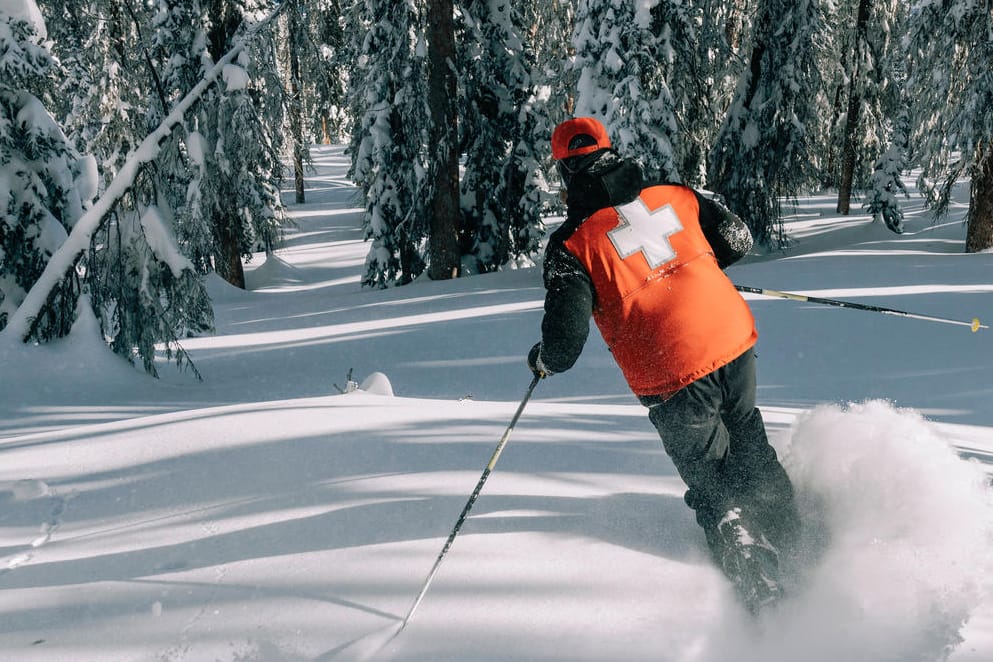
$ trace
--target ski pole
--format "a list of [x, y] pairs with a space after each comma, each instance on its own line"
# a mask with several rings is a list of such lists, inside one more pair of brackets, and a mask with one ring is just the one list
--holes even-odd
[[426, 579], [418, 595], [394, 636], [404, 629], [424, 597], [443, 559], [448, 552], [489, 476], [496, 464], [504, 448], [509, 440], [510, 436], [537, 384], [541, 377], [539, 375], [535, 375], [528, 388], [508, 427], [497, 445], [476, 486], [464, 507], [449, 536]]
[[970, 327], [972, 332], [977, 332], [980, 328], [989, 329], [989, 325], [981, 324], [979, 318], [974, 318], [971, 322], [940, 317], [917, 314], [885, 307], [862, 304], [851, 302], [766, 289], [735, 285], [738, 291], [805, 302], [815, 303], [882, 313], [936, 322], [966, 326]]

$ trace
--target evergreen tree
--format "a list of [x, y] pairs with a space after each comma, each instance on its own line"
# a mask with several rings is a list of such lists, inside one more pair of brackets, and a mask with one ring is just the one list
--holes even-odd
[[[225, 69], [223, 85], [207, 93], [186, 125], [173, 131], [161, 144], [158, 159], [144, 165], [93, 236], [87, 258], [87, 281], [103, 330], [115, 352], [139, 360], [153, 374], [156, 345], [165, 344], [167, 356], [188, 361], [178, 339], [212, 327], [212, 313], [201, 275], [215, 268], [239, 275], [241, 256], [274, 243], [279, 211], [278, 186], [281, 169], [278, 134], [269, 128], [281, 126], [283, 96], [278, 92], [271, 40], [260, 39], [261, 45]], [[98, 156], [104, 184], [110, 183], [134, 148], [201, 79], [207, 67], [224, 52], [235, 29], [262, 7], [167, 0], [144, 3], [95, 0], [81, 17], [91, 21], [80, 54], [67, 54], [85, 83], [72, 89], [69, 117], [75, 139]], [[72, 3], [52, 2], [53, 12], [71, 13]], [[68, 31], [66, 45], [75, 41]], [[221, 247], [230, 249], [223, 260]], [[231, 259], [231, 245], [239, 252]]]
[[547, 204], [542, 192], [548, 189], [546, 172], [542, 162], [542, 154], [546, 145], [550, 145], [551, 129], [547, 119], [546, 107], [533, 88], [530, 94], [520, 102], [518, 129], [508, 157], [504, 162], [497, 194], [501, 204], [501, 213], [510, 232], [509, 257], [513, 260], [529, 262], [529, 256], [538, 251], [543, 230], [541, 216]]
[[820, 41], [823, 29], [820, 0], [762, 0], [753, 27], [748, 66], [742, 73], [736, 92], [711, 155], [710, 184], [748, 225], [758, 243], [784, 245], [787, 241], [782, 222], [780, 199], [795, 195], [814, 178], [811, 132], [817, 121], [817, 105], [811, 102], [820, 92], [815, 45]]
[[350, 148], [353, 160], [352, 179], [363, 188], [366, 202], [365, 237], [373, 241], [367, 258], [363, 286], [385, 287], [392, 283], [406, 284], [422, 273], [425, 267], [422, 242], [427, 236], [425, 220], [429, 215], [425, 187], [428, 169], [424, 147], [427, 142], [427, 117], [423, 34], [420, 27], [422, 18], [416, 2], [390, 0], [363, 0], [352, 17], [353, 33], [361, 40], [354, 49], [359, 55], [352, 82], [352, 91], [357, 119]]
[[[18, 307], [41, 274], [52, 255], [62, 244], [96, 191], [91, 162], [79, 156], [41, 99], [49, 95], [60, 72], [58, 65], [45, 45], [45, 25], [33, 0], [24, 0], [20, 3], [8, 3], [8, 7], [21, 10], [12, 14], [0, 13], [0, 329], [6, 326], [9, 317]], [[46, 340], [66, 336], [71, 328], [80, 291], [79, 274], [72, 268], [49, 293], [46, 303], [30, 325], [27, 340]]]
[[732, 67], [739, 60], [728, 44], [728, 25], [736, 16], [735, 3], [700, 0], [686, 2], [679, 0], [660, 0], [652, 9], [652, 31], [656, 39], [656, 57], [664, 67], [677, 133], [673, 141], [673, 154], [678, 181], [701, 187], [706, 181], [707, 155], [720, 126], [718, 109], [726, 105], [737, 76]]
[[[550, 189], [549, 173], [557, 175], [551, 155], [550, 140], [552, 131], [557, 124], [571, 117], [575, 106], [575, 95], [578, 72], [570, 65], [573, 50], [571, 40], [575, 24], [575, 3], [565, 0], [522, 0], [516, 3], [518, 29], [533, 58], [530, 62], [531, 88], [533, 93], [523, 103], [520, 140], [513, 151], [534, 160], [534, 165], [525, 165], [518, 177], [524, 172], [526, 194], [522, 203], [527, 211], [522, 210], [522, 219], [528, 219], [530, 213], [564, 213], [565, 206], [559, 192]], [[514, 241], [523, 249], [532, 241], [541, 240], [535, 233], [539, 228], [524, 230], [531, 222], [524, 220], [520, 227], [529, 234]], [[538, 251], [536, 245], [531, 253]]]
[[874, 221], [882, 220], [887, 228], [898, 234], [903, 233], [903, 221], [904, 215], [897, 199], [897, 193], [908, 195], [901, 176], [908, 165], [906, 160], [909, 117], [907, 111], [900, 111], [891, 134], [889, 147], [875, 161], [869, 187], [869, 194], [864, 208], [873, 215]]
[[827, 149], [830, 156], [826, 168], [827, 182], [839, 190], [838, 213], [848, 214], [853, 193], [868, 187], [872, 165], [883, 150], [892, 127], [892, 119], [898, 111], [900, 84], [897, 78], [898, 37], [904, 5], [897, 0], [848, 0], [838, 4], [838, 11], [831, 13], [831, 31], [835, 36], [832, 47], [825, 52], [825, 69], [831, 72], [829, 89], [833, 90], [833, 111]]
[[[147, 164], [93, 235], [86, 262], [86, 287], [90, 294], [102, 329], [113, 351], [132, 360], [140, 360], [148, 372], [155, 374], [156, 345], [165, 345], [165, 354], [193, 367], [178, 341], [187, 334], [211, 329], [214, 316], [202, 281], [190, 261], [179, 255], [173, 222], [174, 210], [183, 207], [189, 175], [184, 163], [172, 163], [179, 140], [174, 134], [164, 146], [162, 161]], [[80, 17], [90, 22], [76, 25], [89, 27], [82, 48], [65, 53], [84, 84], [66, 86], [67, 98], [71, 99], [68, 122], [76, 142], [97, 157], [104, 187], [110, 183], [149, 130], [158, 124], [176, 98], [168, 97], [152, 50], [161, 36], [154, 29], [145, 35], [146, 26], [165, 19], [162, 14], [152, 14], [148, 5], [125, 2], [94, 2]], [[66, 33], [65, 43], [72, 49], [73, 36]], [[173, 51], [168, 58], [174, 63], [182, 59]], [[139, 66], [128, 66], [137, 51]], [[185, 22], [171, 25], [170, 29], [190, 24]], [[71, 2], [60, 11], [71, 11]]]
[[[202, 218], [209, 219], [213, 242], [212, 268], [232, 285], [245, 288], [242, 260], [258, 249], [271, 250], [278, 238], [282, 217], [279, 187], [282, 177], [281, 147], [284, 105], [280, 86], [273, 84], [276, 66], [272, 34], [270, 30], [255, 39], [250, 51], [243, 51], [236, 63], [225, 68], [223, 84], [205, 92], [191, 125], [202, 137], [206, 148], [202, 153], [196, 198]], [[241, 28], [261, 13], [265, 0], [208, 0], [200, 24], [205, 33], [207, 54], [202, 66], [209, 67], [230, 49]]]
[[[223, 80], [206, 91], [186, 124], [191, 139], [185, 144], [193, 173], [187, 179], [185, 212], [177, 217], [179, 233], [196, 267], [204, 272], [212, 270], [236, 287], [245, 287], [243, 261], [257, 250], [270, 250], [277, 242], [283, 215], [278, 189], [282, 179], [281, 136], [285, 103], [277, 75], [272, 33], [268, 31], [255, 38], [250, 51], [243, 51], [236, 62], [225, 67]], [[263, 0], [207, 0], [201, 5], [197, 0], [185, 6], [167, 0], [170, 20], [185, 15], [191, 22], [176, 36], [163, 35], [163, 42], [178, 38], [180, 49], [174, 50], [174, 67], [180, 75], [169, 74], [168, 79], [185, 86], [190, 71], [196, 71], [196, 80], [230, 49], [243, 27], [261, 13]], [[189, 90], [179, 87], [175, 94], [181, 96]]]
[[[210, 184], [203, 180], [210, 177], [206, 167], [210, 147], [204, 134], [199, 131], [199, 118], [192, 114], [188, 121], [173, 131], [163, 144], [161, 154], [154, 164], [156, 195], [160, 207], [173, 223], [184, 254], [190, 259], [199, 274], [212, 272], [214, 249], [213, 233], [201, 191]], [[177, 102], [200, 81], [204, 67], [207, 37], [203, 0], [157, 0], [151, 24], [151, 56], [161, 82], [161, 92], [150, 93], [146, 102], [148, 126], [156, 126]]]
[[351, 127], [352, 118], [348, 111], [348, 87], [355, 56], [345, 30], [347, 12], [341, 0], [308, 0], [304, 4], [304, 25], [307, 31], [308, 42], [301, 54], [301, 68], [307, 73], [303, 81], [306, 92], [305, 97], [310, 100], [308, 118], [311, 123], [310, 132], [327, 142], [338, 140], [345, 136]]
[[[159, 123], [212, 65], [211, 48], [217, 58], [238, 25], [262, 16], [263, 0], [236, 3], [160, 0], [146, 2], [94, 0], [84, 10], [66, 0], [48, 0], [44, 6], [57, 27], [55, 43], [62, 46], [74, 76], [61, 87], [59, 99], [74, 141], [97, 158], [76, 163], [80, 178], [95, 195], [102, 177], [104, 187], [114, 180], [113, 196], [103, 196], [86, 219], [86, 232], [73, 234], [74, 246], [91, 243], [71, 274], [82, 278], [80, 287], [91, 295], [105, 336], [117, 353], [139, 360], [154, 374], [156, 348], [164, 344], [166, 355], [188, 360], [177, 339], [210, 328], [213, 316], [201, 276], [216, 265], [231, 265], [220, 248], [235, 245], [242, 255], [273, 244], [279, 216], [280, 138], [284, 101], [277, 78], [271, 35], [256, 44], [250, 59], [243, 51], [239, 62], [224, 66], [224, 90], [204, 96], [189, 125], [166, 136]], [[217, 222], [217, 210], [233, 210], [241, 226], [234, 231], [235, 241], [225, 241]], [[135, 150], [153, 128], [161, 135], [153, 155], [142, 159]], [[55, 299], [63, 287], [51, 287], [51, 274], [46, 273], [46, 290]], [[36, 315], [17, 313], [19, 330]], [[58, 265], [69, 263], [66, 250], [59, 250]], [[46, 315], [38, 314], [31, 332]], [[32, 312], [40, 301], [32, 294]], [[153, 154], [144, 144], [142, 153]]]
[[[522, 37], [534, 52], [535, 63], [531, 70], [533, 82], [539, 92], [534, 108], [541, 108], [539, 115], [547, 116], [549, 125], [544, 144], [548, 145], [552, 128], [572, 116], [575, 106], [575, 95], [578, 72], [571, 65], [573, 50], [571, 41], [575, 26], [575, 3], [569, 0], [520, 0], [517, 4]], [[547, 150], [550, 159], [550, 145]]]
[[538, 131], [548, 126], [536, 104], [536, 90], [532, 75], [536, 56], [530, 45], [525, 43], [521, 33], [522, 17], [509, 1], [471, 0], [463, 4], [461, 13], [464, 23], [463, 48], [460, 54], [462, 86], [460, 122], [464, 171], [461, 180], [461, 251], [464, 256], [463, 265], [473, 272], [494, 271], [514, 258], [536, 251], [539, 236], [541, 200], [537, 193], [541, 167], [535, 151]]
[[301, 67], [302, 54], [307, 48], [309, 41], [305, 28], [306, 12], [304, 3], [299, 0], [284, 0], [289, 3], [289, 9], [284, 14], [286, 21], [286, 50], [285, 59], [289, 62], [283, 75], [288, 79], [288, 114], [295, 188], [295, 202], [300, 204], [305, 202], [304, 165], [308, 158], [309, 139], [305, 137], [304, 118], [306, 111], [306, 98]]
[[677, 138], [677, 125], [666, 65], [672, 63], [674, 51], [652, 33], [650, 5], [602, 0], [581, 0], [577, 6], [575, 30], [572, 39], [576, 54], [574, 66], [579, 72], [576, 116], [595, 116], [605, 125], [615, 147], [620, 153], [640, 160], [649, 178], [678, 182], [681, 178], [677, 168], [674, 144]]
[[990, 65], [993, 60], [993, 16], [988, 3], [969, 0], [919, 0], [912, 5], [907, 39], [909, 58], [908, 97], [911, 101], [911, 120], [910, 143], [914, 161], [923, 165], [919, 186], [939, 213], [947, 211], [954, 185], [963, 177], [969, 177], [971, 184], [966, 250], [975, 253], [993, 248], [993, 69]]
[[327, 143], [341, 138], [350, 121], [347, 111], [347, 73], [352, 67], [352, 53], [345, 35], [345, 19], [340, 0], [287, 0], [288, 7], [283, 13], [277, 40], [281, 83], [285, 89], [287, 126], [283, 129], [291, 147], [289, 156], [292, 160], [297, 204], [305, 202], [304, 171], [310, 162], [310, 146], [316, 141]]

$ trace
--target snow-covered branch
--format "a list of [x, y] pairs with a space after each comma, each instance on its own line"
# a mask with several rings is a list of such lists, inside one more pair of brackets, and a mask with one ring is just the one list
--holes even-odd
[[65, 241], [53, 255], [17, 310], [12, 314], [0, 335], [24, 340], [28, 337], [34, 319], [38, 317], [50, 293], [73, 266], [81, 253], [87, 249], [93, 234], [99, 227], [102, 220], [132, 185], [142, 166], [158, 158], [162, 144], [174, 127], [182, 121], [186, 113], [244, 49], [253, 37], [278, 16], [285, 6], [284, 2], [242, 35], [232, 47], [202, 78], [130, 155], [102, 196], [80, 218]]

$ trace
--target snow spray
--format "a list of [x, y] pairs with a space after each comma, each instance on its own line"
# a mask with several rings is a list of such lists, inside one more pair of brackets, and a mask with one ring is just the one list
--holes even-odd
[[947, 659], [961, 639], [960, 632], [990, 587], [985, 580], [993, 566], [993, 500], [988, 477], [977, 462], [962, 459], [918, 412], [898, 409], [880, 400], [860, 404], [820, 406], [798, 418], [783, 460], [795, 486], [802, 518], [823, 534], [805, 542], [820, 548], [795, 596], [763, 616], [759, 623], [749, 623], [743, 615], [727, 615], [696, 659], [706, 662], [733, 659], [743, 662], [834, 662], [845, 659], [878, 662], [934, 662]]

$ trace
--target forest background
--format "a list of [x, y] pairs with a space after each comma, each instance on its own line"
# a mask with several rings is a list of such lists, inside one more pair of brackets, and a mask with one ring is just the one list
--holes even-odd
[[543, 233], [543, 216], [562, 212], [548, 139], [555, 124], [571, 115], [592, 115], [604, 121], [620, 154], [639, 160], [651, 178], [684, 183], [713, 192], [746, 221], [765, 251], [790, 245], [782, 220], [791, 198], [822, 190], [836, 191], [839, 214], [862, 207], [896, 233], [902, 232], [902, 174], [913, 169], [928, 203], [940, 212], [948, 207], [952, 186], [965, 178], [971, 185], [966, 251], [986, 251], [993, 242], [993, 7], [973, 0], [579, 0], [283, 0], [0, 0], [0, 328], [6, 337], [39, 343], [68, 335], [81, 305], [92, 307], [108, 345], [154, 374], [156, 351], [195, 369], [179, 342], [214, 326], [204, 278], [212, 272], [244, 288], [244, 263], [253, 253], [277, 248], [287, 220], [278, 195], [284, 176], [295, 177], [297, 202], [304, 202], [308, 150], [313, 143], [345, 142], [351, 161], [350, 177], [364, 191], [364, 231], [369, 247], [362, 284], [371, 287], [401, 286], [423, 275], [439, 280], [531, 264]]

